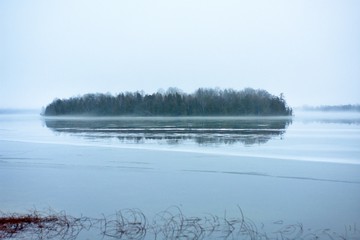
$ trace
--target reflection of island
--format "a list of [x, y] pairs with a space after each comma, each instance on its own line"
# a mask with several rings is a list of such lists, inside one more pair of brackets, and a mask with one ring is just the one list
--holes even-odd
[[54, 131], [61, 133], [68, 133], [74, 136], [89, 138], [116, 138], [125, 143], [148, 143], [154, 141], [158, 143], [173, 144], [177, 144], [189, 142], [194, 142], [200, 145], [215, 145], [241, 143], [248, 145], [265, 143], [272, 138], [283, 135], [288, 125], [291, 124], [291, 118], [273, 118], [269, 117], [265, 118], [217, 117], [181, 118], [139, 117], [131, 118], [121, 117], [119, 118], [46, 118], [45, 121], [46, 126]]

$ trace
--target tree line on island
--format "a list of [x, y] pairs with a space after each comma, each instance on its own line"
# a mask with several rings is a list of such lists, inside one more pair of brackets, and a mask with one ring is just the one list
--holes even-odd
[[278, 96], [273, 95], [264, 90], [248, 88], [241, 90], [227, 89], [223, 90], [216, 88], [200, 88], [191, 94], [187, 94], [176, 88], [170, 88], [165, 92], [159, 92], [151, 94], [145, 94], [141, 91], [120, 93], [116, 95], [96, 93], [97, 94], [87, 94], [67, 99], [56, 99], [45, 108], [43, 114], [47, 116], [68, 115], [83, 115], [106, 116], [132, 115], [141, 116], [247, 116], [251, 115], [258, 116], [287, 115], [292, 115], [292, 110], [287, 104], [282, 94]]

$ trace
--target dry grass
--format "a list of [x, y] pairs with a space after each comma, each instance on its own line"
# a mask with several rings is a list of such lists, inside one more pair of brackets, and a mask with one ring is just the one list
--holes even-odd
[[329, 229], [319, 230], [305, 230], [302, 224], [285, 225], [281, 220], [275, 224], [280, 228], [276, 231], [266, 233], [261, 226], [260, 230], [255, 223], [245, 217], [240, 207], [238, 217], [231, 218], [227, 217], [226, 213], [221, 217], [209, 214], [199, 217], [187, 217], [180, 208], [175, 206], [158, 213], [150, 222], [140, 209], [127, 209], [119, 211], [114, 215], [97, 218], [92, 218], [82, 217], [78, 218], [70, 216], [62, 212], [49, 211], [45, 212], [33, 211], [26, 214], [5, 214], [0, 212], [0, 239], [53, 239], [74, 240], [78, 238], [82, 230], [91, 231], [92, 239], [185, 239], [230, 239], [253, 240], [360, 240], [360, 234], [355, 225], [345, 227], [345, 232], [341, 234], [333, 232]]
[[90, 227], [91, 223], [90, 219], [81, 217], [82, 218], [76, 218], [68, 215], [64, 212], [53, 212], [55, 211], [40, 212], [35, 210], [25, 214], [6, 214], [2, 213], [0, 217], [0, 239], [61, 239], [74, 240], [83, 229]]

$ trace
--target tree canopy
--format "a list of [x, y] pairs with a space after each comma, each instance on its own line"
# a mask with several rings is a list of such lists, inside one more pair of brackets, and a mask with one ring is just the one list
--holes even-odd
[[248, 88], [241, 90], [227, 89], [223, 90], [216, 88], [200, 88], [191, 94], [187, 94], [176, 88], [170, 88], [165, 92], [159, 92], [151, 94], [145, 94], [141, 91], [120, 93], [116, 95], [98, 93], [94, 94], [88, 94], [67, 99], [56, 99], [45, 108], [44, 114], [48, 116], [65, 115], [85, 115], [108, 116], [130, 115], [145, 116], [235, 116], [252, 115], [256, 116], [269, 115], [292, 115], [292, 109], [288, 107], [282, 93], [277, 97], [264, 90]]

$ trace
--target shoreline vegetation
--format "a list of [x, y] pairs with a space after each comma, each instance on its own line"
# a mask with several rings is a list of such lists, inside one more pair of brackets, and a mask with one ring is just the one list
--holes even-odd
[[241, 90], [227, 89], [223, 90], [216, 88], [200, 88], [191, 94], [187, 94], [176, 88], [170, 88], [166, 91], [149, 94], [142, 92], [130, 92], [120, 93], [116, 95], [97, 93], [74, 97], [67, 99], [56, 99], [43, 110], [42, 114], [46, 116], [76, 115], [97, 116], [292, 116], [292, 109], [287, 104], [283, 95], [277, 96], [271, 94], [264, 90], [248, 88]]
[[56, 212], [52, 210], [41, 212], [34, 210], [24, 214], [11, 213], [11, 214], [0, 213], [0, 239], [52, 239], [75, 240], [81, 238], [81, 233], [86, 232], [91, 234], [92, 238], [105, 239], [209, 239], [254, 239], [281, 240], [285, 239], [292, 240], [302, 239], [310, 240], [314, 239], [321, 240], [333, 239], [334, 240], [354, 240], [359, 238], [359, 232], [356, 225], [345, 225], [345, 233], [337, 233], [329, 229], [319, 229], [315, 230], [307, 228], [300, 223], [287, 225], [281, 220], [272, 223], [273, 226], [269, 232], [266, 232], [264, 224], [258, 226], [251, 220], [245, 217], [240, 207], [238, 207], [239, 211], [236, 217], [228, 217], [225, 212], [224, 216], [208, 215], [187, 217], [178, 206], [174, 206], [158, 213], [151, 219], [147, 218], [145, 214], [139, 209], [126, 209], [118, 211], [113, 215], [96, 218], [91, 218], [83, 216], [79, 217], [74, 217], [69, 215], [64, 212]]

